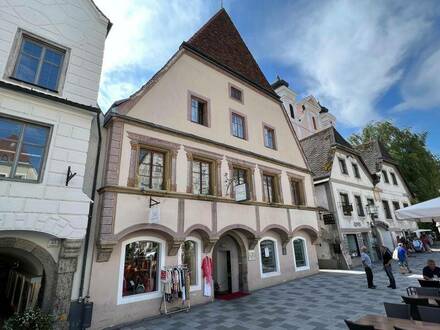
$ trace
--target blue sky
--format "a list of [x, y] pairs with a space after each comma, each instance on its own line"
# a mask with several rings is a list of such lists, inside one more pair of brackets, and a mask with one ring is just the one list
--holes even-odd
[[[434, 153], [440, 154], [440, 1], [360, 1], [338, 0], [308, 1], [256, 0], [224, 0], [223, 4], [269, 81], [273, 82], [277, 75], [288, 81], [300, 98], [313, 94], [337, 116], [338, 130], [347, 137], [371, 120], [390, 120], [400, 127], [410, 127], [419, 132], [428, 131], [428, 145]], [[114, 25], [107, 39], [99, 101], [102, 108], [106, 110], [113, 101], [126, 97], [135, 91], [159, 69], [178, 48], [182, 41], [186, 40], [212, 16], [220, 7], [221, 0], [95, 0], [97, 4], [112, 21]]]

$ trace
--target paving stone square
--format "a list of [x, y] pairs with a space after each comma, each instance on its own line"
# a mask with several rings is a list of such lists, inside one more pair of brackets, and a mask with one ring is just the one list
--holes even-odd
[[[414, 273], [410, 274], [400, 274], [396, 262], [393, 266], [394, 275], [398, 286], [396, 290], [387, 288], [388, 280], [380, 264], [374, 265], [374, 280], [377, 290], [367, 289], [365, 274], [356, 272], [328, 272], [322, 271], [315, 275], [252, 292], [249, 296], [230, 301], [223, 301], [217, 300], [213, 303], [200, 306], [194, 306], [189, 313], [180, 313], [124, 325], [118, 328], [122, 330], [140, 330], [213, 329], [217, 330], [224, 329], [276, 329], [327, 330], [346, 329], [343, 319], [355, 320], [366, 314], [384, 314], [383, 302], [401, 303], [400, 296], [406, 294], [406, 288], [410, 286], [419, 286], [416, 275], [420, 275], [427, 259], [434, 259], [440, 265], [440, 254], [438, 251], [431, 254], [419, 254], [409, 258], [409, 263]], [[361, 267], [354, 271], [362, 271]]]

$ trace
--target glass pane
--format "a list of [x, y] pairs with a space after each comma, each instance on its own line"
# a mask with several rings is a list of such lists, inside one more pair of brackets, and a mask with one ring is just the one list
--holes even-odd
[[49, 130], [48, 128], [35, 126], [27, 124], [25, 128], [23, 139], [24, 143], [36, 145], [41, 146], [46, 146]]
[[38, 67], [39, 60], [32, 57], [28, 55], [22, 54], [19, 58], [19, 62], [17, 66], [15, 74], [15, 78], [31, 83], [35, 83], [36, 75]]
[[201, 177], [201, 194], [205, 194], [206, 195], [210, 193], [210, 165], [207, 163], [201, 163], [201, 172], [202, 170]]
[[263, 179], [264, 192], [266, 199], [266, 201], [270, 202], [274, 202], [274, 190], [273, 183], [274, 185], [273, 178], [274, 177], [268, 176], [264, 176]]
[[42, 56], [41, 55], [43, 47], [40, 45], [36, 43], [29, 40], [24, 40], [23, 43], [22, 49], [22, 53], [29, 55], [38, 59]]
[[200, 184], [201, 186], [200, 177], [200, 162], [196, 161], [193, 161], [192, 178], [193, 189], [193, 193], [198, 194], [200, 193]]
[[190, 284], [193, 285], [197, 285], [197, 267], [196, 260], [197, 256], [196, 247], [197, 243], [193, 241], [185, 241], [183, 245], [182, 246], [182, 254], [181, 263], [187, 265], [188, 269], [190, 273]]
[[164, 155], [159, 153], [154, 153], [153, 156], [153, 162], [152, 185], [152, 189], [163, 189], [164, 166]]
[[150, 292], [158, 291], [158, 270], [160, 266], [159, 263], [159, 243], [150, 241], [138, 241], [126, 245], [125, 252], [124, 275], [122, 292], [122, 296], [126, 296], [140, 294]]
[[44, 61], [52, 64], [56, 66], [61, 66], [63, 55], [60, 53], [50, 49], [46, 49]]
[[305, 252], [304, 241], [300, 239], [297, 239], [296, 241], [295, 239], [293, 243], [294, 247], [295, 261], [296, 267], [303, 267], [307, 266]]
[[18, 146], [18, 141], [20, 137], [23, 124], [19, 123], [15, 121], [4, 118], [0, 118], [0, 178], [3, 177], [9, 178], [12, 174], [11, 173], [12, 168], [16, 155], [16, 150]]
[[265, 273], [275, 272], [277, 270], [276, 267], [276, 260], [274, 242], [269, 240], [265, 240], [260, 243], [261, 262], [262, 264], [262, 272]]
[[357, 239], [355, 235], [347, 235], [347, 239], [349, 251], [349, 253], [352, 257], [356, 257], [360, 255], [359, 254], [357, 243]]
[[151, 174], [150, 172], [151, 152], [147, 150], [141, 148], [140, 152], [139, 169], [139, 174], [138, 172], [139, 178], [139, 185], [140, 187], [151, 188], [150, 183]]
[[198, 105], [198, 101], [194, 99], [192, 99], [191, 104], [191, 121], [195, 122], [199, 122], [199, 116]]
[[58, 86], [58, 82], [59, 72], [60, 68], [58, 66], [45, 62], [42, 65], [39, 77], [38, 84], [39, 85], [46, 88], [53, 90], [56, 90]]
[[38, 180], [41, 169], [43, 162], [45, 147], [34, 146], [24, 143], [23, 142], [19, 157], [19, 158], [14, 177], [27, 180]]

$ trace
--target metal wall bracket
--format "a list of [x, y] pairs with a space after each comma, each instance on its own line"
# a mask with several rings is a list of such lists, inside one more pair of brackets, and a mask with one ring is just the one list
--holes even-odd
[[66, 179], [65, 185], [68, 186], [69, 182], [78, 174], [75, 172], [73, 173], [71, 170], [71, 166], [68, 166], [67, 174]]

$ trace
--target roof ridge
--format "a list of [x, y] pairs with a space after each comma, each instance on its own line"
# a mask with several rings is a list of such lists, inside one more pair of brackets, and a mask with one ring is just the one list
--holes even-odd
[[328, 127], [324, 129], [318, 131], [300, 140], [300, 142], [304, 141], [315, 136], [324, 132], [333, 128], [334, 130], [334, 128], [335, 127], [331, 126], [329, 127]]

